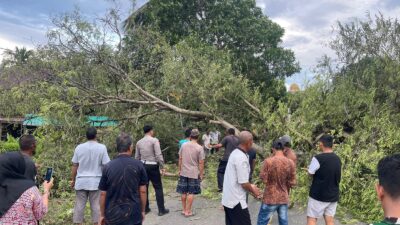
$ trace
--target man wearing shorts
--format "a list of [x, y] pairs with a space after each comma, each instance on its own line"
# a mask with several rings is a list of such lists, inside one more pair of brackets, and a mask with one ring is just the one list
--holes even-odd
[[204, 161], [205, 157], [204, 150], [202, 146], [198, 144], [198, 140], [200, 133], [198, 129], [192, 129], [190, 136], [191, 141], [184, 144], [180, 150], [179, 155], [179, 174], [180, 176], [177, 188], [177, 192], [181, 194], [182, 206], [182, 214], [186, 217], [190, 217], [195, 215], [192, 210], [192, 206], [194, 199], [194, 195], [201, 194], [201, 189], [200, 185], [201, 181], [204, 177]]
[[326, 225], [334, 225], [334, 217], [339, 199], [339, 186], [341, 178], [341, 160], [333, 151], [333, 137], [329, 135], [323, 135], [319, 140], [319, 146], [322, 151], [322, 153], [313, 157], [310, 165], [308, 171], [313, 178], [312, 184], [310, 189], [307, 213], [307, 225], [315, 225], [318, 218], [324, 217]]

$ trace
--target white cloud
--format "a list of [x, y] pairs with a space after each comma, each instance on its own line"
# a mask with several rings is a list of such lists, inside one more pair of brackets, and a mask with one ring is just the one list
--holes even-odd
[[397, 18], [400, 13], [400, 0], [289, 0], [285, 1], [279, 0], [257, 0], [257, 5], [262, 8], [265, 14], [286, 29], [283, 39], [283, 45], [293, 50], [303, 69], [300, 73], [287, 80], [287, 82], [296, 82], [304, 85], [304, 79], [308, 79], [313, 77], [311, 70], [317, 63], [319, 58], [325, 54], [335, 58], [335, 53], [327, 46], [334, 35], [333, 28], [338, 21], [347, 22], [355, 18], [366, 19], [367, 13], [374, 15], [380, 12], [386, 17]]

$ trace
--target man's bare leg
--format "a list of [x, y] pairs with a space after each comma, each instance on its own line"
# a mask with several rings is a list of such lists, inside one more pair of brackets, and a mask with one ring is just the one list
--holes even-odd
[[187, 197], [186, 212], [186, 214], [184, 215], [189, 216], [193, 214], [192, 210], [192, 206], [194, 199], [194, 195], [192, 194], [188, 194]]
[[328, 225], [334, 225], [334, 217], [330, 216], [326, 216], [325, 214], [324, 218], [325, 220], [325, 224]]
[[317, 219], [315, 218], [307, 217], [307, 225], [316, 225], [317, 221]]
[[182, 204], [182, 214], [186, 215], [186, 206], [187, 194], [182, 194], [181, 198]]

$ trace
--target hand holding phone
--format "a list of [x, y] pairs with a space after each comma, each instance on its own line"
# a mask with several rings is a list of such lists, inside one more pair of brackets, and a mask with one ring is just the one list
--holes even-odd
[[49, 181], [44, 181], [43, 184], [43, 188], [45, 192], [50, 193], [50, 191], [52, 188], [54, 184], [54, 182], [53, 184], [54, 180], [53, 178]]
[[47, 182], [51, 182], [50, 181], [53, 175], [53, 168], [49, 167], [48, 167], [46, 172], [45, 179]]

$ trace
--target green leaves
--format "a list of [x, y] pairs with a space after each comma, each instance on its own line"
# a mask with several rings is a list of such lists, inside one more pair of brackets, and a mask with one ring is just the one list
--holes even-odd
[[253, 87], [262, 88], [264, 96], [273, 96], [279, 99], [281, 92], [272, 92], [275, 79], [282, 79], [298, 72], [300, 68], [292, 51], [280, 47], [284, 30], [277, 24], [272, 21], [262, 13], [261, 9], [257, 7], [254, 0], [231, 1], [227, 0], [222, 1], [210, 0], [203, 1], [181, 0], [162, 1], [154, 0], [148, 2], [145, 6], [130, 16], [126, 21], [126, 29], [134, 32], [139, 27], [151, 28], [160, 31], [170, 45], [175, 45], [191, 36], [195, 36], [204, 43], [231, 55], [230, 62], [234, 75], [242, 75], [248, 79]]

